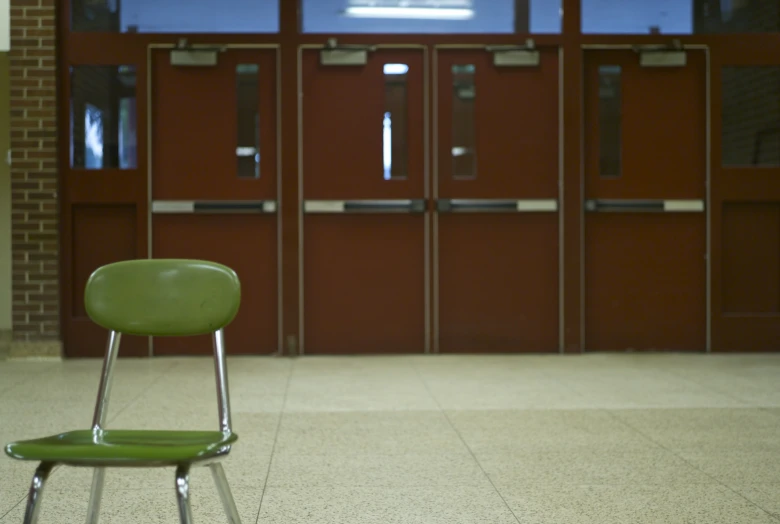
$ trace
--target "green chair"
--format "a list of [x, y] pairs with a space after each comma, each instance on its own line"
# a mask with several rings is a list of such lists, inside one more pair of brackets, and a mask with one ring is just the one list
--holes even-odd
[[[85, 293], [86, 310], [91, 320], [110, 331], [91, 429], [9, 444], [4, 450], [11, 458], [39, 462], [29, 492], [24, 524], [35, 524], [38, 518], [44, 486], [54, 466], [62, 465], [94, 468], [87, 523], [94, 524], [98, 521], [106, 467], [175, 467], [175, 484], [180, 520], [183, 524], [192, 524], [189, 489], [189, 471], [192, 466], [209, 466], [230, 524], [240, 524], [240, 519], [220, 460], [227, 456], [238, 437], [232, 432], [223, 329], [233, 320], [239, 308], [241, 295], [239, 278], [230, 268], [211, 262], [192, 260], [161, 260], [124, 261], [99, 268], [90, 276]], [[104, 429], [113, 373], [122, 334], [149, 336], [190, 336], [211, 333], [213, 338], [219, 421], [219, 431], [153, 431]]]

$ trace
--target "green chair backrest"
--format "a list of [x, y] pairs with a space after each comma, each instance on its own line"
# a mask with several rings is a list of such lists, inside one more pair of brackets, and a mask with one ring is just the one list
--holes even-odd
[[85, 310], [93, 322], [111, 331], [131, 335], [154, 336], [188, 336], [212, 333], [225, 327], [234, 319], [238, 311], [241, 299], [240, 282], [235, 272], [226, 266], [209, 261], [176, 259], [155, 259], [117, 262], [99, 268], [90, 276], [85, 289]]

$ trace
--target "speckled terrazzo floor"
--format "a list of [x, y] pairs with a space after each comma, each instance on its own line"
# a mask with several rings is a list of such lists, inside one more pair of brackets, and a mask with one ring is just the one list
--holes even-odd
[[[240, 440], [225, 465], [244, 524], [256, 522], [274, 524], [509, 524], [780, 523], [780, 356], [589, 355], [568, 357], [395, 357], [271, 359], [233, 358], [229, 362], [234, 421]], [[211, 361], [207, 359], [120, 360], [110, 410], [110, 427], [201, 429], [217, 426]], [[88, 427], [99, 376], [100, 361], [34, 362], [0, 362], [0, 442]], [[177, 523], [172, 470], [108, 470], [101, 523]], [[48, 524], [84, 523], [91, 471], [59, 467], [47, 485], [40, 523]], [[35, 466], [1, 457], [0, 462], [0, 523], [22, 523], [23, 499]], [[195, 523], [226, 522], [208, 471], [196, 470], [191, 477]]]

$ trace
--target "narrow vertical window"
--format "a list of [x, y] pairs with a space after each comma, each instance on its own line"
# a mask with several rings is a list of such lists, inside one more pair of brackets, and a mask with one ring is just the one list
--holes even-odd
[[599, 114], [598, 118], [599, 134], [599, 163], [600, 175], [609, 179], [621, 176], [622, 162], [622, 104], [621, 81], [621, 66], [609, 65], [601, 65], [599, 69]]
[[70, 68], [71, 97], [69, 130], [70, 134], [70, 163], [72, 168], [93, 170], [110, 169], [137, 169], [136, 122], [136, 74], [134, 66], [92, 65], [79, 65]]
[[260, 160], [261, 154], [260, 150], [259, 109], [259, 69], [257, 64], [240, 64], [236, 66], [237, 86], [237, 144], [236, 148], [237, 164], [237, 173], [239, 178], [252, 178], [256, 179], [260, 177]]
[[407, 178], [408, 172], [408, 99], [407, 74], [410, 67], [406, 64], [384, 64], [385, 100], [384, 112], [382, 116], [383, 170], [383, 178], [387, 180]]
[[452, 105], [452, 174], [455, 179], [472, 179], [477, 176], [476, 127], [476, 94], [475, 75], [476, 69], [473, 64], [452, 65], [452, 86], [453, 90]]

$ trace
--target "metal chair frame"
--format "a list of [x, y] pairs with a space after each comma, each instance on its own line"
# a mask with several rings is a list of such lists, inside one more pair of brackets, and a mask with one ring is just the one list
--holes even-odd
[[[225, 512], [230, 524], [240, 524], [240, 517], [221, 462], [229, 452], [232, 446], [228, 445], [218, 451], [217, 456], [203, 461], [177, 465], [175, 473], [175, 486], [180, 522], [184, 524], [192, 524], [193, 520], [190, 502], [189, 473], [192, 466], [205, 466], [209, 467]], [[109, 335], [92, 425], [92, 429], [95, 439], [100, 439], [105, 427], [114, 370], [120, 344], [121, 332], [111, 330]], [[224, 332], [222, 327], [212, 333], [218, 403], [219, 429], [227, 436], [232, 435], [230, 402], [225, 353]], [[30, 486], [24, 520], [24, 524], [37, 524], [45, 485], [56, 463], [41, 462], [37, 468]], [[94, 467], [86, 524], [98, 524], [104, 484], [106, 466]], [[133, 462], [129, 467], [159, 467], [158, 463]]]

